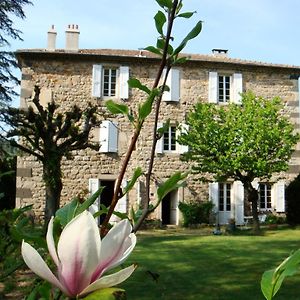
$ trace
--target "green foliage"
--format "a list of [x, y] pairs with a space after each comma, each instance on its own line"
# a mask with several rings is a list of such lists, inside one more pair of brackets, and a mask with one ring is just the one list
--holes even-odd
[[285, 197], [287, 205], [287, 222], [291, 225], [295, 225], [300, 224], [300, 203], [299, 199], [300, 191], [300, 175], [298, 175], [287, 187], [285, 193]]
[[42, 228], [34, 223], [32, 217], [30, 216], [31, 206], [27, 206], [19, 209], [3, 210], [0, 214], [0, 281], [8, 284], [12, 283], [12, 276], [14, 272], [24, 265], [24, 263], [20, 252], [22, 239], [25, 239], [38, 248], [43, 248], [47, 246], [43, 236]]
[[264, 295], [267, 300], [272, 300], [273, 298], [280, 288], [285, 278], [293, 275], [299, 271], [300, 263], [300, 250], [298, 250], [287, 258], [275, 269], [270, 270], [265, 272], [264, 273], [261, 280], [261, 289]]
[[249, 178], [250, 182], [256, 177], [258, 178], [269, 177], [275, 172], [285, 171], [288, 167], [288, 162], [293, 151], [293, 147], [299, 139], [299, 135], [294, 133], [294, 127], [283, 114], [283, 106], [282, 102], [279, 98], [275, 98], [268, 100], [260, 97], [256, 97], [253, 93], [249, 92], [242, 95], [242, 105], [232, 104], [225, 106], [221, 106], [210, 104], [198, 103], [188, 115], [187, 122], [189, 129], [188, 133], [183, 133], [179, 138], [178, 142], [189, 146], [189, 151], [183, 155], [185, 159], [194, 162], [193, 169], [195, 173], [205, 174], [207, 172], [213, 174], [216, 180], [222, 180], [229, 177], [239, 180]]
[[178, 207], [181, 212], [183, 216], [183, 225], [184, 227], [188, 227], [191, 225], [200, 224], [202, 223], [209, 224], [209, 219], [213, 209], [214, 205], [211, 201], [206, 201], [208, 202], [191, 202], [187, 203], [183, 202], [179, 202], [179, 203]]
[[266, 224], [284, 224], [286, 222], [286, 218], [282, 216], [280, 216], [273, 214], [268, 214], [265, 221]]
[[70, 202], [61, 208], [57, 210], [55, 215], [57, 220], [58, 220], [62, 227], [66, 226], [74, 217], [86, 210], [96, 201], [101, 194], [104, 188], [105, 187], [100, 187], [97, 191], [86, 200], [81, 203], [79, 199], [77, 198], [74, 199]]
[[83, 299], [88, 300], [100, 300], [98, 299], [105, 300], [126, 300], [126, 295], [124, 290], [117, 288], [106, 288], [104, 289], [98, 290], [96, 291], [91, 293], [85, 297], [83, 297]]
[[134, 186], [134, 184], [135, 184], [137, 180], [142, 174], [143, 173], [141, 168], [139, 167], [138, 166], [135, 170], [133, 175], [131, 179], [128, 183], [123, 192], [123, 194], [127, 194]]

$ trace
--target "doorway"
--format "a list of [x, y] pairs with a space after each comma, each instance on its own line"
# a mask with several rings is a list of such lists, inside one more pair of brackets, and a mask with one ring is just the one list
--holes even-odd
[[161, 212], [162, 224], [165, 225], [177, 225], [178, 223], [178, 190], [174, 190], [166, 195], [163, 199], [162, 201]]
[[[109, 207], [111, 204], [114, 192], [114, 190], [115, 180], [100, 180], [100, 186], [104, 187], [104, 188], [100, 196], [100, 204], [102, 204], [106, 207]], [[100, 217], [100, 224], [103, 222], [106, 216], [106, 214], [102, 214]]]

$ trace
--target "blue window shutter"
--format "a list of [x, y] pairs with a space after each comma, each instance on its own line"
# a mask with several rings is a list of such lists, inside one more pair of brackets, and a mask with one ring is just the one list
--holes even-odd
[[208, 91], [209, 89], [208, 98], [208, 102], [211, 103], [218, 103], [218, 73], [216, 72], [209, 72], [209, 76]]
[[213, 183], [209, 183], [209, 199], [214, 205], [214, 209], [213, 207], [214, 212], [218, 212], [218, 198], [219, 190], [219, 186], [218, 182], [211, 182]]
[[129, 75], [129, 67], [127, 66], [122, 66], [120, 67], [119, 82], [119, 97], [122, 99], [128, 99], [129, 97], [129, 89], [128, 85]]
[[244, 188], [242, 182], [238, 181], [235, 181], [233, 184], [233, 200], [235, 207], [235, 216], [236, 224], [239, 225], [243, 225], [244, 223]]
[[93, 65], [92, 80], [92, 96], [100, 98], [102, 95], [102, 65]]

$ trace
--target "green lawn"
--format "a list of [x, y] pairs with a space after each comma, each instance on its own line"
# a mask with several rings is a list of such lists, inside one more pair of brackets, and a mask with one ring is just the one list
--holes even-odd
[[[201, 231], [168, 230], [142, 234], [138, 235], [138, 243], [129, 260], [138, 264], [138, 268], [132, 276], [121, 286], [127, 290], [127, 299], [134, 300], [205, 300], [228, 300], [253, 300], [264, 299], [260, 291], [260, 281], [262, 273], [266, 270], [275, 267], [292, 251], [300, 248], [300, 229], [284, 229], [272, 231], [267, 231], [261, 236], [249, 236], [245, 235], [225, 236], [202, 235]], [[276, 299], [293, 300], [300, 299], [300, 275], [288, 279], [283, 285]], [[160, 275], [156, 281], [150, 274]]]

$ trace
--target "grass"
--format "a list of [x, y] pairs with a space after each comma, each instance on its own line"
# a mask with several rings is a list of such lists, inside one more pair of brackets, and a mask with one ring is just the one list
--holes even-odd
[[[300, 248], [300, 229], [284, 229], [272, 231], [265, 231], [262, 236], [241, 235], [227, 236], [229, 235], [214, 236], [210, 234], [201, 236], [202, 231], [196, 230], [169, 230], [144, 233], [139, 234], [137, 245], [129, 260], [138, 264], [138, 268], [135, 272], [122, 286], [127, 292], [128, 300], [151, 300], [155, 299], [166, 300], [255, 300], [264, 299], [260, 289], [261, 276], [264, 271], [275, 267], [294, 250]], [[295, 300], [300, 299], [300, 279], [298, 275], [287, 279], [275, 299], [280, 300], [290, 299]]]

